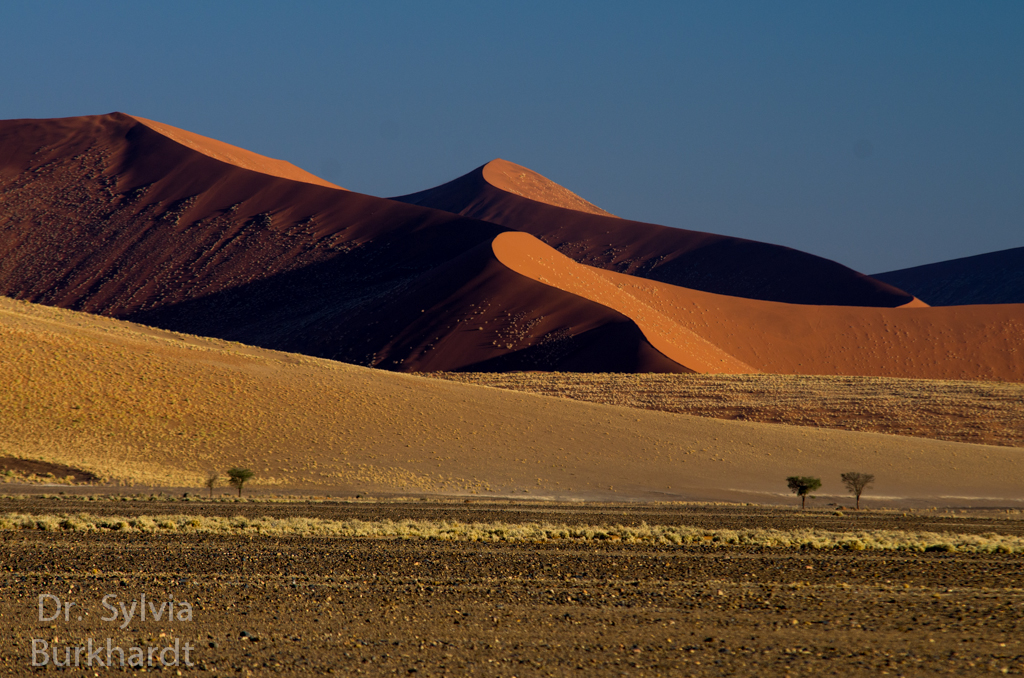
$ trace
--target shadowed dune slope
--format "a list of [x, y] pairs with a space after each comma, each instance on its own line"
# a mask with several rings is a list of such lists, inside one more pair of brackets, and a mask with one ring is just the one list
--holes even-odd
[[977, 304], [1024, 304], [1024, 246], [990, 253], [877, 274], [875, 278], [907, 290], [933, 306], [947, 306]]
[[844, 496], [837, 474], [854, 468], [877, 475], [871, 494], [891, 502], [968, 503], [974, 500], [1013, 502], [1019, 498], [1018, 475], [1023, 449], [715, 420], [544, 397], [392, 373], [214, 340], [175, 334], [100, 317], [0, 298], [0, 446], [5, 454], [74, 466], [120, 482], [199, 487], [207, 474], [241, 464], [256, 471], [253, 487], [573, 498], [758, 499], [791, 502], [783, 479], [796, 472], [823, 477], [823, 492]]
[[[640, 329], [628, 310], [601, 303], [605, 300], [581, 295], [539, 282], [506, 264], [498, 253], [497, 241], [484, 243], [461, 256], [427, 272], [400, 288], [344, 315], [338, 313], [308, 326], [308, 335], [327, 339], [324, 344], [304, 344], [311, 354], [405, 371], [466, 370], [490, 371], [559, 369], [587, 372], [685, 372], [691, 369], [652, 347], [651, 334]], [[577, 265], [530, 237], [537, 245], [550, 251], [567, 265]], [[336, 344], [346, 347], [343, 351], [331, 350]]]
[[[176, 141], [126, 115], [116, 114], [54, 120], [19, 120], [0, 123], [0, 292], [36, 302], [121, 317], [150, 312], [328, 263], [343, 292], [347, 281], [370, 287], [416, 274], [456, 256], [504, 230], [500, 227], [373, 197], [268, 175], [223, 162]], [[321, 294], [333, 294], [332, 281], [322, 281]]]
[[975, 379], [1024, 382], [1024, 304], [1014, 304], [896, 309], [835, 306], [811, 307], [722, 296], [596, 269], [595, 272], [627, 294], [744, 363], [764, 372], [785, 374], [850, 375], [938, 379]]
[[435, 208], [499, 224], [509, 229], [528, 232], [578, 262], [680, 286], [734, 296], [792, 303], [895, 307], [915, 301], [911, 295], [831, 261], [785, 247], [741, 239], [626, 220], [573, 206], [572, 200], [551, 198], [557, 193], [548, 180], [515, 180], [522, 175], [528, 178], [540, 175], [507, 161], [495, 160], [457, 179], [432, 189], [395, 198], [399, 201]]
[[0, 292], [26, 300], [127, 319], [164, 328], [395, 369], [553, 369], [595, 371], [680, 371], [685, 369], [651, 348], [636, 324], [620, 313], [517, 275], [496, 261], [490, 243], [503, 227], [439, 211], [295, 180], [274, 161], [167, 126], [118, 114], [55, 120], [19, 120], [0, 123]]

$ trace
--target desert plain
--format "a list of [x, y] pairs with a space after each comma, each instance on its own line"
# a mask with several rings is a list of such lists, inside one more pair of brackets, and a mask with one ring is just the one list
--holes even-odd
[[[0, 666], [11, 676], [61, 669], [84, 675], [143, 670], [204, 675], [918, 675], [1022, 672], [1024, 512], [1024, 306], [991, 262], [1017, 262], [1018, 256], [987, 258], [985, 276], [967, 276], [970, 262], [877, 279], [791, 248], [620, 219], [525, 167], [498, 159], [439, 187], [389, 200], [347, 191], [291, 165], [151, 120], [118, 114], [0, 123], [0, 625]], [[140, 662], [100, 666], [92, 645], [109, 642]], [[955, 290], [928, 271], [951, 271], [962, 280], [997, 280], [992, 289]], [[804, 509], [786, 485], [792, 475], [821, 478]], [[858, 507], [839, 474], [852, 471], [874, 475]], [[224, 483], [232, 466], [254, 473], [241, 489]], [[911, 280], [923, 298], [881, 280]]]
[[[5, 523], [1, 613], [9, 628], [0, 641], [0, 663], [10, 675], [27, 674], [33, 640], [42, 656], [95, 643], [127, 648], [190, 647], [188, 667], [182, 655], [166, 654], [176, 664], [155, 669], [201, 675], [467, 675], [500, 676], [949, 675], [1020, 674], [1024, 655], [1020, 633], [1024, 611], [1019, 553], [990, 546], [996, 534], [1007, 543], [1024, 542], [1022, 513], [986, 510], [847, 513], [741, 506], [420, 501], [198, 502], [165, 496], [82, 498], [59, 496], [2, 498], [3, 510], [39, 516], [58, 513], [71, 517], [65, 527]], [[729, 542], [740, 534], [756, 541], [769, 528], [793, 535], [825, 532], [854, 540], [856, 534], [888, 532], [930, 537], [883, 548], [774, 546]], [[145, 599], [193, 606], [189, 620], [143, 621], [119, 611]], [[696, 541], [682, 545], [643, 538], [648, 525], [695, 527]], [[76, 617], [50, 619], [58, 608], [51, 597], [38, 613], [41, 594], [77, 604]], [[323, 536], [332, 523], [362, 536]], [[967, 551], [950, 534], [969, 535], [978, 547]], [[232, 527], [207, 526], [218, 515]], [[391, 536], [373, 535], [383, 524]]]

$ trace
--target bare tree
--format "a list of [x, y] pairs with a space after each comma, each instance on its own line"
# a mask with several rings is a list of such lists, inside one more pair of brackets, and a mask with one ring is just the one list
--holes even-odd
[[254, 476], [254, 472], [245, 468], [235, 467], [227, 470], [228, 481], [231, 485], [237, 487], [239, 496], [241, 496], [243, 484]]
[[216, 473], [212, 473], [205, 482], [205, 486], [209, 489], [210, 493], [210, 497], [212, 498], [214, 488], [219, 484], [220, 480], [220, 476]]
[[802, 502], [801, 509], [805, 508], [806, 496], [811, 492], [817, 489], [821, 486], [821, 479], [814, 477], [809, 477], [793, 476], [787, 478], [788, 488], [800, 497]]
[[870, 474], [855, 472], [841, 473], [842, 480], [850, 492], [854, 494], [856, 498], [856, 507], [859, 511], [859, 503], [861, 495], [865, 488], [874, 481], [874, 475]]

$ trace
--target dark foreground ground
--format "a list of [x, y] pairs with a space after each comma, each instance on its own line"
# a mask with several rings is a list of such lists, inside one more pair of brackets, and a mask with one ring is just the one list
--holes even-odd
[[[86, 645], [68, 676], [142, 670], [120, 667], [116, 649], [113, 668], [87, 667], [88, 639], [105, 663], [107, 643], [124, 649], [129, 664], [132, 647], [154, 648], [154, 667], [164, 675], [417, 675], [542, 676], [833, 675], [846, 676], [1020, 673], [1024, 670], [1024, 556], [1005, 554], [854, 552], [728, 547], [538, 544], [523, 545], [381, 540], [27, 532], [0, 532], [0, 675], [28, 675], [53, 669], [51, 653]], [[0, 512], [108, 511], [123, 515], [173, 513], [311, 515], [328, 518], [348, 517], [618, 523], [634, 521], [789, 528], [809, 524], [832, 529], [927, 529], [1020, 534], [1021, 522], [996, 512], [961, 517], [925, 514], [861, 514], [856, 516], [742, 507], [467, 506], [432, 504], [201, 504], [153, 501], [100, 502], [2, 499]], [[33, 640], [51, 656], [49, 667], [32, 669]], [[145, 594], [148, 620], [124, 618]], [[173, 599], [175, 620], [148, 618]], [[76, 604], [54, 620], [55, 598]], [[39, 595], [46, 597], [40, 622]], [[185, 666], [185, 643], [193, 666]]]

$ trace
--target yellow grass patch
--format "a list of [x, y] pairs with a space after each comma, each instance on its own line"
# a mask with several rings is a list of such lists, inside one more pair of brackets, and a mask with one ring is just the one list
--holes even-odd
[[1024, 553], [1024, 538], [997, 534], [984, 535], [886, 530], [843, 532], [815, 529], [777, 530], [773, 529], [715, 530], [684, 526], [646, 525], [564, 525], [548, 523], [465, 523], [450, 521], [403, 520], [397, 521], [328, 520], [303, 517], [280, 518], [208, 517], [191, 515], [127, 516], [102, 516], [86, 513], [47, 515], [8, 513], [0, 515], [0, 530], [24, 530], [169, 534], [182, 533], [203, 533], [243, 535], [400, 539], [534, 543], [557, 541], [582, 543], [617, 542], [633, 544], [739, 546], [863, 550], [988, 552]]

